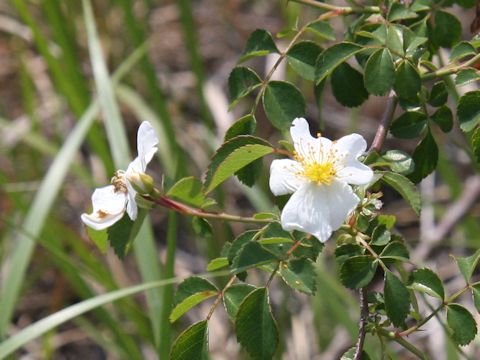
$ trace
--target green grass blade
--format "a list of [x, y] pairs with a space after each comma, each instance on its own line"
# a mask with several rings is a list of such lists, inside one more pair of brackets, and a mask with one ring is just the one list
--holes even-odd
[[[22, 224], [22, 229], [27, 229], [34, 239], [39, 235], [67, 173], [77, 152], [96, 116], [99, 109], [97, 102], [93, 102], [71, 132], [54, 160], [42, 182], [29, 210]], [[16, 246], [9, 257], [10, 265], [4, 268], [4, 281], [1, 288], [0, 307], [0, 338], [4, 336], [20, 292], [20, 288], [24, 281], [26, 269], [30, 261], [35, 243], [32, 239], [20, 233], [13, 242]], [[145, 48], [143, 47], [133, 53], [118, 70], [112, 80], [119, 81], [122, 75], [125, 75], [128, 71], [145, 52]], [[15, 265], [14, 269], [11, 264]]]
[[42, 335], [60, 325], [76, 317], [101, 306], [134, 294], [178, 282], [182, 279], [171, 279], [146, 283], [100, 295], [89, 299], [68, 307], [53, 314], [25, 328], [0, 344], [0, 358], [3, 358], [11, 354], [16, 350], [30, 341]]
[[[160, 265], [158, 259], [158, 251], [153, 240], [152, 228], [149, 220], [147, 217], [142, 225], [136, 240], [135, 240], [133, 244], [136, 261], [139, 267], [141, 276], [144, 281], [156, 281], [162, 278]], [[149, 317], [152, 329], [155, 344], [158, 344], [160, 340], [161, 328], [160, 317], [159, 315], [163, 306], [162, 296], [163, 292], [161, 289], [154, 289], [146, 292], [147, 303], [149, 310]]]
[[[164, 306], [161, 310], [160, 318], [161, 336], [159, 346], [159, 358], [163, 359], [168, 357], [170, 352], [171, 340], [172, 337], [171, 326], [169, 319], [170, 312], [173, 307], [174, 293], [173, 285], [170, 285], [165, 287], [163, 294], [163, 302]], [[167, 253], [164, 274], [164, 278], [169, 278], [174, 276], [175, 255], [176, 251], [177, 231], [177, 214], [171, 211], [170, 211], [168, 215], [167, 242]]]
[[126, 169], [131, 157], [126, 134], [119, 109], [115, 100], [113, 88], [104, 58], [97, 32], [93, 12], [90, 1], [82, 0], [88, 45], [94, 76], [94, 78], [98, 93], [98, 99], [103, 114], [107, 134], [115, 165], [118, 169]]

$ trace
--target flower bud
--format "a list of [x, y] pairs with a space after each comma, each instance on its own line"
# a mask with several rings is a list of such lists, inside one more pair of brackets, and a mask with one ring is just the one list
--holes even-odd
[[136, 191], [141, 194], [149, 194], [154, 190], [154, 186], [153, 179], [152, 177], [144, 173], [132, 173], [128, 178], [129, 183], [130, 183], [135, 190]]

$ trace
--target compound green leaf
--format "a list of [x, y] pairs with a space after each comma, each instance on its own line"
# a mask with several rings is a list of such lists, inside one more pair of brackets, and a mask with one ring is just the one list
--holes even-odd
[[390, 128], [390, 132], [397, 138], [402, 138], [406, 139], [415, 138], [419, 136], [425, 128], [427, 123], [427, 117], [424, 113], [416, 111], [404, 112], [400, 117], [395, 120]]
[[373, 257], [365, 255], [361, 255], [348, 258], [342, 263], [340, 270], [340, 275], [341, 281], [346, 287], [354, 289], [358, 289], [367, 285], [373, 278], [375, 274], [378, 264]]
[[287, 60], [291, 67], [301, 76], [307, 80], [314, 81], [315, 79], [315, 68], [316, 60], [321, 52], [323, 50], [315, 43], [311, 41], [300, 41], [291, 47], [287, 54]]
[[432, 88], [429, 96], [428, 103], [433, 106], [437, 107], [441, 106], [445, 104], [448, 98], [448, 92], [445, 84], [444, 81], [439, 81], [434, 84]]
[[468, 257], [454, 257], [454, 258], [457, 263], [457, 265], [464, 278], [467, 283], [469, 283], [474, 271], [476, 268], [480, 258], [480, 250], [477, 250], [474, 254]]
[[222, 298], [224, 306], [229, 317], [232, 322], [234, 322], [240, 305], [248, 294], [257, 288], [253, 285], [247, 284], [235, 284], [227, 289], [224, 294], [223, 298]]
[[320, 20], [316, 20], [307, 25], [307, 30], [311, 31], [322, 38], [326, 40], [335, 40], [335, 32], [328, 22], [327, 22]]
[[232, 243], [228, 251], [227, 257], [230, 264], [231, 263], [232, 263], [234, 259], [245, 244], [253, 240], [253, 239], [258, 232], [258, 230], [249, 230], [239, 235]]
[[415, 98], [417, 94], [421, 88], [421, 79], [418, 73], [416, 68], [408, 61], [403, 61], [398, 67], [396, 72], [395, 77], [394, 89], [399, 97], [407, 99], [411, 98]]
[[469, 56], [476, 55], [476, 50], [474, 46], [470, 43], [465, 41], [462, 41], [454, 46], [450, 54], [450, 61], [453, 61], [461, 59], [464, 57]]
[[197, 179], [192, 176], [181, 179], [172, 186], [167, 192], [167, 196], [180, 201], [189, 205], [197, 207], [201, 207], [205, 202], [205, 196], [202, 191], [202, 185], [201, 181]]
[[279, 52], [275, 44], [271, 34], [267, 31], [262, 29], [257, 29], [250, 35], [243, 53], [239, 61], [240, 63], [245, 61], [253, 57], [265, 56], [270, 53], [277, 53]]
[[273, 262], [278, 260], [276, 256], [262, 247], [260, 244], [254, 241], [250, 241], [242, 247], [233, 261], [233, 272], [236, 274], [240, 273], [250, 268], [259, 266], [268, 263]]
[[170, 322], [174, 322], [190, 309], [199, 303], [218, 294], [218, 289], [209, 281], [200, 277], [190, 277], [179, 284], [177, 292], [176, 291], [174, 302], [175, 306], [170, 315]]
[[414, 270], [411, 274], [409, 280], [409, 287], [414, 290], [422, 292], [434, 297], [436, 297], [443, 300], [445, 295], [443, 285], [438, 275], [431, 270], [426, 268]]
[[209, 360], [208, 351], [208, 324], [206, 320], [202, 320], [192, 325], [180, 334], [173, 344], [170, 356], [170, 360]]
[[460, 21], [453, 15], [449, 13], [440, 10], [435, 12], [434, 23], [432, 38], [435, 44], [442, 47], [451, 47], [460, 40], [462, 30]]
[[382, 160], [387, 161], [390, 168], [393, 172], [399, 173], [403, 175], [410, 174], [414, 169], [414, 164], [412, 158], [406, 153], [402, 151], [398, 150], [388, 150], [381, 158]]
[[477, 284], [472, 287], [472, 294], [473, 300], [475, 307], [477, 310], [477, 312], [480, 312], [480, 285]]
[[415, 213], [419, 214], [421, 209], [421, 199], [420, 195], [415, 186], [408, 178], [400, 174], [391, 172], [382, 172], [382, 180], [398, 192], [410, 205], [415, 212]]
[[451, 335], [453, 340], [458, 344], [463, 346], [469, 344], [475, 337], [477, 333], [477, 326], [475, 320], [469, 311], [462, 306], [458, 304], [449, 304], [447, 307], [447, 324], [451, 331]]
[[468, 92], [460, 98], [457, 109], [457, 117], [460, 124], [461, 129], [466, 132], [472, 131], [480, 122], [480, 91], [474, 91]]
[[228, 85], [230, 104], [230, 108], [234, 107], [239, 100], [243, 97], [247, 95], [257, 87], [261, 84], [261, 80], [258, 76], [252, 69], [245, 67], [235, 67], [230, 74], [228, 80]]
[[369, 95], [365, 88], [362, 74], [347, 63], [342, 63], [334, 70], [331, 77], [332, 91], [337, 101], [341, 104], [348, 107], [356, 107], [362, 104], [367, 99]]
[[386, 46], [394, 53], [396, 53], [402, 55], [404, 54], [404, 47], [403, 28], [399, 26], [393, 25], [389, 25], [387, 29]]
[[434, 122], [438, 125], [443, 132], [447, 133], [452, 130], [453, 126], [453, 114], [449, 107], [445, 105], [444, 105], [437, 109], [436, 111], [431, 117]]
[[299, 259], [293, 259], [289, 261], [282, 264], [279, 270], [280, 275], [285, 282], [294, 289], [309, 295], [314, 295], [316, 288], [316, 273], [314, 264], [312, 260], [305, 258], [301, 258]]
[[216, 152], [213, 156], [207, 171], [204, 184], [205, 193], [211, 192], [215, 188], [228, 178], [236, 173], [247, 165], [273, 151], [273, 149], [269, 143], [262, 139], [256, 137], [245, 135], [240, 135], [224, 143]]
[[401, 3], [397, 2], [396, 2], [391, 5], [391, 6], [387, 17], [389, 21], [395, 21], [399, 20], [410, 19], [418, 17], [418, 15], [407, 7]]
[[215, 271], [223, 268], [228, 266], [229, 264], [228, 258], [226, 257], [217, 257], [219, 258], [215, 258], [210, 261], [207, 266], [207, 271]]
[[364, 78], [365, 86], [368, 92], [374, 95], [379, 95], [377, 96], [385, 95], [392, 87], [395, 80], [395, 69], [392, 57], [388, 49], [379, 49], [371, 55], [366, 64]]
[[410, 307], [410, 298], [408, 290], [404, 284], [390, 271], [386, 271], [385, 274], [384, 295], [385, 299], [385, 309], [388, 317], [394, 326], [399, 327], [403, 325], [405, 320], [408, 315]]
[[263, 106], [268, 119], [277, 128], [281, 130], [285, 130], [289, 128], [293, 120], [298, 117], [303, 117], [305, 113], [305, 101], [301, 92], [291, 83], [280, 81], [271, 81], [268, 84], [263, 94]]
[[458, 72], [456, 77], [455, 79], [455, 83], [456, 85], [461, 86], [469, 84], [476, 81], [480, 80], [480, 76], [477, 70], [472, 68], [462, 70]]
[[248, 294], [241, 304], [236, 315], [235, 324], [237, 339], [239, 342], [247, 351], [253, 359], [271, 359], [275, 353], [278, 343], [278, 330], [270, 308], [268, 288], [258, 288]]
[[382, 246], [388, 244], [389, 241], [390, 243], [391, 238], [391, 234], [389, 230], [388, 231], [385, 225], [378, 225], [374, 230], [371, 237], [371, 245]]
[[391, 260], [403, 262], [409, 261], [409, 253], [406, 247], [403, 242], [397, 241], [392, 241], [381, 251], [380, 258], [385, 262]]
[[224, 141], [227, 141], [237, 136], [242, 135], [249, 135], [253, 134], [256, 128], [256, 120], [254, 116], [250, 114], [242, 117], [232, 124], [225, 134]]
[[417, 146], [412, 156], [412, 158], [415, 164], [415, 168], [413, 172], [407, 177], [415, 183], [419, 183], [423, 179], [435, 170], [438, 162], [438, 147], [430, 131], [428, 131], [425, 136]]
[[353, 43], [347, 42], [342, 42], [331, 47], [323, 51], [318, 58], [316, 64], [316, 80], [317, 84], [319, 83], [327, 77], [334, 71], [336, 67], [343, 63], [356, 54], [363, 51], [363, 47], [359, 45]]

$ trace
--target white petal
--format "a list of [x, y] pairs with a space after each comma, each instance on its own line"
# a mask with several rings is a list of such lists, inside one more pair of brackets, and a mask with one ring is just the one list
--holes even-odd
[[158, 150], [156, 145], [157, 145], [159, 141], [155, 131], [149, 122], [145, 121], [141, 123], [141, 124], [138, 130], [137, 137], [137, 142], [138, 156], [140, 159], [142, 166], [142, 172], [146, 171], [146, 166], [151, 160], [156, 151]]
[[354, 133], [343, 137], [334, 142], [334, 149], [336, 149], [341, 153], [347, 154], [347, 159], [356, 159], [366, 151], [367, 144], [364, 138], [358, 134]]
[[135, 220], [137, 217], [138, 210], [137, 205], [135, 199], [137, 193], [133, 188], [129, 182], [127, 181], [126, 186], [127, 184], [127, 199], [126, 210], [131, 220]]
[[303, 118], [296, 118], [292, 123], [290, 130], [291, 136], [294, 144], [295, 150], [299, 156], [309, 163], [313, 162], [322, 163], [326, 161], [332, 145], [331, 140], [323, 137], [312, 137], [309, 128], [308, 122]]
[[270, 178], [269, 182], [270, 188], [273, 194], [277, 196], [282, 195], [289, 194], [294, 192], [306, 181], [297, 174], [302, 171], [301, 164], [296, 161], [288, 159], [281, 159], [279, 160], [275, 160], [271, 163], [270, 172]]
[[354, 194], [350, 186], [338, 181], [334, 181], [330, 186], [319, 186], [313, 183], [307, 183], [301, 186], [298, 191], [294, 193], [285, 206], [282, 213], [281, 220], [282, 226], [286, 231], [298, 230], [312, 234], [322, 242], [328, 240], [332, 232], [340, 227], [344, 222], [352, 210], [354, 210], [359, 201], [358, 197]]
[[126, 172], [125, 170], [125, 175], [127, 179], [133, 173], [144, 173], [146, 170], [146, 163], [142, 163], [141, 157], [137, 156], [128, 166]]
[[373, 173], [372, 169], [357, 160], [353, 160], [343, 168], [338, 171], [336, 175], [336, 178], [341, 181], [345, 182], [349, 184], [358, 185], [363, 185], [369, 183], [373, 177]]
[[92, 195], [93, 212], [101, 211], [108, 214], [117, 214], [123, 212], [125, 208], [126, 199], [126, 195], [122, 192], [115, 192], [115, 189], [113, 185], [109, 185], [104, 187], [96, 189]]
[[288, 231], [299, 230], [311, 234], [317, 238], [323, 243], [331, 236], [332, 228], [329, 222], [327, 198], [324, 189], [325, 187], [310, 183], [305, 183], [300, 189], [293, 194], [282, 211], [281, 220], [282, 228]]
[[329, 220], [333, 230], [337, 230], [345, 221], [350, 214], [356, 207], [360, 200], [349, 185], [339, 181], [334, 181], [331, 185], [326, 188], [327, 196], [328, 194], [329, 214]]
[[102, 230], [112, 225], [123, 217], [126, 203], [126, 195], [121, 192], [115, 192], [113, 184], [95, 190], [92, 197], [93, 210], [91, 214], [82, 214], [81, 217], [82, 221], [88, 226], [96, 230]]
[[86, 214], [85, 213], [81, 215], [81, 219], [84, 223], [86, 225], [96, 230], [102, 230], [107, 228], [111, 226], [122, 218], [124, 214], [123, 210], [120, 214], [108, 214], [104, 216], [98, 216], [98, 213]]

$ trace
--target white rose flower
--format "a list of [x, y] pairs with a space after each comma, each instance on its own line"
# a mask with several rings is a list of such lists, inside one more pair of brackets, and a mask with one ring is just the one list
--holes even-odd
[[312, 138], [306, 119], [298, 118], [293, 121], [290, 131], [295, 147], [294, 160], [288, 159], [274, 160], [271, 165], [269, 182], [272, 193], [277, 196], [293, 193], [283, 209], [281, 216], [282, 228], [288, 231], [299, 230], [313, 235], [322, 242], [328, 240], [332, 232], [340, 227], [355, 208], [360, 200], [349, 185], [360, 185], [369, 183], [373, 176], [373, 171], [356, 159], [365, 152], [367, 145], [363, 137], [358, 134], [353, 134], [343, 137], [336, 142], [323, 137]]
[[92, 197], [93, 210], [91, 214], [82, 214], [80, 219], [88, 226], [96, 230], [102, 230], [112, 225], [123, 217], [125, 210], [132, 220], [136, 219], [138, 210], [135, 198], [137, 193], [132, 186], [129, 179], [132, 175], [134, 179], [138, 179], [137, 174], [143, 174], [146, 170], [147, 165], [151, 160], [157, 149], [158, 140], [155, 131], [149, 122], [143, 121], [140, 126], [137, 135], [137, 145], [138, 155], [129, 165], [126, 171], [121, 170], [117, 170], [112, 180], [112, 184], [95, 190]]

